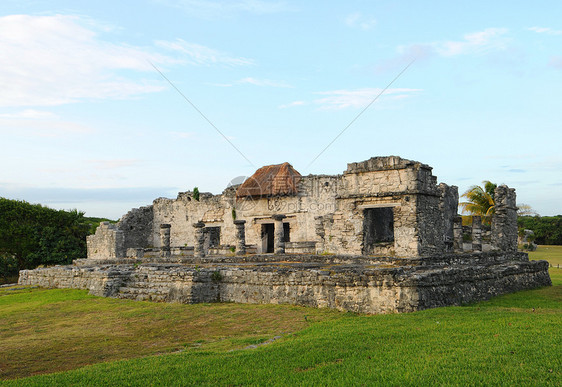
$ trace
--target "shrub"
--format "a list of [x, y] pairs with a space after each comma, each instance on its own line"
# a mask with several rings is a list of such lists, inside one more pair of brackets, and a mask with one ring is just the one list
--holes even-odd
[[74, 210], [68, 211], [56, 210], [36, 204], [32, 204], [22, 201], [0, 198], [0, 256], [2, 260], [1, 264], [4, 271], [12, 271], [15, 263], [17, 270], [34, 268], [41, 264], [45, 265], [68, 264], [74, 259], [86, 256], [86, 238], [90, 230], [90, 223], [85, 220], [84, 213]]
[[0, 256], [0, 283], [5, 282], [8, 278], [17, 276], [18, 272], [17, 260], [13, 257], [7, 256]]

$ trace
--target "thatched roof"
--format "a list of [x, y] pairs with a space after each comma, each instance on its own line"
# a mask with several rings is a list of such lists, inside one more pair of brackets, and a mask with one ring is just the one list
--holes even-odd
[[298, 190], [297, 185], [302, 175], [292, 167], [288, 162], [281, 164], [265, 166], [257, 170], [254, 174], [238, 187], [236, 194], [236, 198], [249, 197], [276, 196], [285, 196], [296, 195]]

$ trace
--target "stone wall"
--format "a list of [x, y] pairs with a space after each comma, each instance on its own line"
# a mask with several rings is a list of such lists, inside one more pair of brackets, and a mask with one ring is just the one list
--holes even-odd
[[[283, 214], [284, 220], [276, 226], [283, 225], [289, 234], [286, 238], [292, 252], [309, 253], [314, 245], [315, 252], [354, 255], [361, 254], [374, 256], [391, 255], [410, 258], [452, 252], [454, 238], [453, 225], [458, 205], [458, 189], [442, 183], [438, 187], [431, 167], [418, 162], [391, 156], [372, 158], [362, 162], [348, 164], [347, 170], [341, 175], [313, 175], [298, 177], [297, 193], [286, 196], [236, 198], [236, 187], [229, 187], [220, 195], [201, 193], [198, 201], [191, 192], [180, 192], [176, 199], [157, 198], [151, 206], [132, 210], [121, 219], [117, 227], [124, 235], [123, 249], [161, 248], [160, 230], [162, 224], [170, 224], [170, 246], [172, 253], [181, 247], [196, 247], [195, 224], [204, 224], [204, 253], [223, 252], [238, 244], [234, 220], [245, 221], [244, 230], [246, 251], [267, 252], [272, 242], [268, 237], [276, 227], [273, 218]], [[513, 236], [517, 234], [514, 191], [502, 186], [497, 189], [497, 214], [494, 227], [496, 248], [514, 250]], [[108, 258], [121, 253], [121, 247], [110, 240], [104, 242], [93, 237], [91, 242], [96, 247], [88, 250], [91, 257]], [[389, 230], [384, 237], [380, 237], [381, 230]], [[457, 241], [457, 252], [463, 245]], [[105, 234], [100, 233], [99, 237], [103, 239]]]
[[137, 209], [133, 209], [122, 217], [117, 224], [117, 227], [124, 232], [124, 248], [146, 248], [152, 246], [154, 241], [152, 233], [153, 225], [153, 206], [145, 206]]
[[116, 294], [126, 278], [129, 278], [134, 269], [134, 265], [123, 265], [104, 264], [93, 266], [59, 266], [48, 268], [41, 268], [33, 270], [21, 270], [18, 283], [24, 285], [32, 285], [47, 288], [55, 288], [88, 289], [92, 295], [110, 297]]
[[495, 212], [492, 218], [492, 245], [497, 249], [507, 251], [517, 251], [517, 245], [518, 232], [517, 221], [517, 211], [515, 190], [504, 185], [496, 187], [495, 194]]
[[418, 255], [424, 256], [441, 253], [445, 251], [444, 236], [444, 229], [443, 214], [439, 211], [440, 207], [440, 197], [436, 194], [417, 195], [417, 202], [416, 213], [417, 217], [416, 228], [418, 233], [419, 245]]
[[125, 236], [122, 230], [120, 230], [116, 224], [112, 224], [109, 222], [101, 222], [96, 230], [95, 234], [87, 236], [87, 249], [88, 257], [93, 259], [100, 258], [98, 259], [117, 258], [124, 257], [126, 250], [124, 246]]
[[199, 264], [179, 264], [151, 263], [85, 266], [67, 266], [20, 271], [20, 285], [33, 285], [52, 288], [68, 288], [89, 289], [92, 294], [140, 300], [171, 301], [190, 303], [221, 301], [247, 303], [280, 303], [332, 308], [363, 313], [381, 313], [406, 312], [435, 307], [472, 302], [513, 291], [551, 285], [547, 261], [528, 261], [526, 253], [504, 253], [435, 256], [414, 260], [389, 258], [381, 261], [361, 257], [351, 258], [344, 256], [293, 256], [292, 260], [274, 261], [278, 257], [270, 255], [257, 256], [252, 265], [249, 257], [236, 257], [198, 258]]
[[486, 300], [499, 295], [545, 286], [550, 286], [551, 282], [548, 272], [548, 261], [532, 261], [522, 262], [514, 261], [507, 263], [503, 263], [499, 265], [482, 264], [467, 266], [453, 266], [437, 271], [429, 271], [416, 278], [408, 280], [417, 285], [419, 299], [418, 308], [423, 309], [452, 305], [458, 305], [470, 303], [481, 300]]
[[191, 192], [185, 192], [178, 194], [177, 199], [168, 199], [162, 198], [156, 199], [153, 203], [154, 213], [153, 228], [152, 232], [155, 247], [160, 247], [159, 235], [160, 231], [160, 224], [171, 224], [171, 246], [195, 246], [195, 235], [192, 224], [202, 221], [206, 227], [221, 227], [221, 244], [235, 244], [235, 233], [234, 220], [232, 216], [232, 210], [233, 206], [232, 199], [223, 195], [213, 195], [209, 193], [200, 193], [199, 200], [194, 199]]
[[442, 217], [444, 235], [443, 233], [444, 248], [445, 252], [454, 252], [454, 224], [456, 216], [457, 216], [459, 200], [458, 187], [454, 186], [448, 186], [447, 184], [441, 183], [438, 187], [440, 194], [439, 210]]

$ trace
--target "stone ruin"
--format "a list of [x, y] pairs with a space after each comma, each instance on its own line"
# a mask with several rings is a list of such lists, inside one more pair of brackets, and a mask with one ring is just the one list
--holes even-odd
[[517, 251], [517, 214], [515, 189], [499, 185], [495, 194], [496, 203], [490, 231], [483, 233], [481, 217], [474, 217], [467, 239], [458, 210], [458, 188], [438, 182], [428, 165], [394, 156], [372, 158], [362, 162], [350, 163], [342, 175], [301, 175], [288, 163], [263, 167], [240, 185], [229, 187], [221, 194], [182, 192], [174, 199], [158, 198], [149, 206], [131, 210], [115, 224], [103, 222], [87, 240], [88, 258], [75, 260], [73, 265], [20, 271], [19, 283], [47, 287], [88, 289], [95, 295], [146, 300], [192, 303], [220, 301], [251, 303], [283, 303], [332, 308], [364, 313], [406, 312], [441, 306], [462, 304], [487, 299], [495, 295], [551, 284], [547, 261], [529, 261], [528, 255]]

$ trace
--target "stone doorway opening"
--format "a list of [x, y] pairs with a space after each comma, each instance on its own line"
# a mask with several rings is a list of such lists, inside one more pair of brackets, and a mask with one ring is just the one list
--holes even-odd
[[378, 254], [386, 250], [394, 245], [394, 212], [392, 207], [382, 207], [380, 208], [370, 208], [364, 209], [363, 240], [363, 254], [368, 255]]
[[220, 233], [221, 227], [219, 226], [214, 226], [212, 227], [206, 227], [205, 230], [205, 248], [212, 248], [220, 246]]
[[272, 223], [264, 223], [266, 224], [262, 224], [262, 230], [261, 234], [262, 238], [262, 252], [265, 253], [273, 253], [274, 251], [274, 224]]
[[288, 223], [283, 223], [284, 235], [284, 242], [290, 242], [290, 224]]

